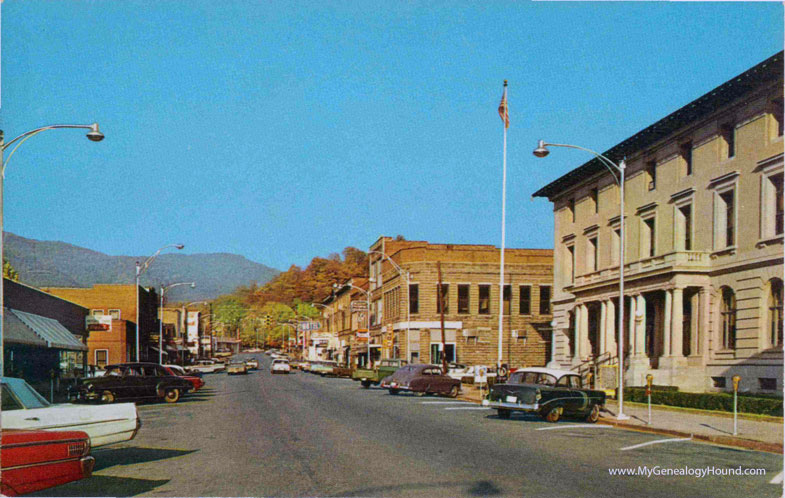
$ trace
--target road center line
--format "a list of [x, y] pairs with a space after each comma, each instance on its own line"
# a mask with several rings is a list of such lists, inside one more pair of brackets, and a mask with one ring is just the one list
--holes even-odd
[[602, 428], [615, 429], [616, 427], [614, 426], [598, 424], [578, 424], [576, 425], [562, 425], [550, 427], [546, 427], [535, 429], [539, 431], [544, 430], [556, 430], [560, 429], [581, 428]]
[[447, 410], [488, 410], [491, 408], [485, 407], [448, 407], [443, 409]]
[[775, 476], [770, 482], [770, 484], [783, 484], [784, 472], [781, 472]]
[[625, 451], [656, 444], [660, 444], [674, 442], [681, 442], [690, 441], [693, 439], [691, 438], [672, 438], [652, 441], [631, 446], [622, 448], [621, 447], [620, 451]]

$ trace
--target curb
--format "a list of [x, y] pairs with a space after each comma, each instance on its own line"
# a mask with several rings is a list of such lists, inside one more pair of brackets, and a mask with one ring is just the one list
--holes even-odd
[[[700, 415], [714, 416], [724, 418], [733, 418], [734, 413], [714, 410], [706, 410], [657, 404], [652, 404], [652, 409], [674, 412], [688, 413]], [[745, 413], [740, 412], [738, 415], [738, 420], [746, 420], [760, 422], [774, 423], [782, 425], [784, 420], [783, 417]], [[644, 408], [648, 406], [647, 403], [625, 401], [625, 405], [630, 405]], [[618, 406], [617, 401], [615, 406]]]

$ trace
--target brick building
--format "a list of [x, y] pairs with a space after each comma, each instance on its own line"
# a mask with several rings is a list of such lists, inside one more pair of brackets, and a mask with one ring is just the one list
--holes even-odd
[[[41, 290], [88, 308], [90, 314], [94, 319], [90, 327], [92, 331], [88, 340], [88, 364], [101, 366], [135, 360], [136, 356], [136, 312], [137, 294], [135, 285], [111, 284], [97, 284], [90, 288], [68, 288], [46, 287]], [[157, 309], [158, 305], [158, 296], [155, 290], [139, 287], [140, 319], [142, 325], [140, 329], [141, 360], [157, 360], [157, 352], [151, 349], [158, 346], [150, 342], [151, 336], [158, 333]]]
[[[381, 237], [369, 249], [371, 307], [370, 314], [370, 344], [373, 359], [400, 357], [415, 363], [438, 363], [444, 353], [450, 362], [495, 365], [498, 358], [499, 330], [498, 325], [500, 298], [499, 279], [500, 249], [490, 245], [435, 244], [423, 241], [395, 240], [389, 237]], [[551, 288], [553, 277], [553, 251], [548, 249], [505, 249], [505, 279], [502, 340], [502, 362], [515, 367], [545, 365], [550, 359]], [[438, 280], [437, 264], [441, 266], [445, 329], [444, 351], [442, 351], [440, 313], [437, 296]]]
[[334, 338], [335, 350], [332, 357], [337, 361], [346, 365], [364, 365], [367, 357], [367, 341], [358, 339], [357, 334], [359, 330], [367, 330], [365, 318], [367, 314], [360, 311], [352, 311], [351, 302], [365, 302], [368, 285], [368, 279], [364, 277], [355, 277], [338, 285], [334, 293], [321, 303], [326, 306], [323, 312], [323, 326], [327, 333]]

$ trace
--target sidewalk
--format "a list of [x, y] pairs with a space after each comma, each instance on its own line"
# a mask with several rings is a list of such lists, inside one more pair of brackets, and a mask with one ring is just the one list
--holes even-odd
[[[775, 419], [770, 420], [758, 420], [742, 416], [738, 417], [738, 436], [733, 436], [733, 421], [732, 414], [715, 414], [710, 412], [697, 410], [683, 410], [652, 405], [652, 424], [648, 425], [648, 408], [645, 404], [625, 403], [624, 408], [625, 414], [631, 416], [629, 420], [619, 421], [615, 419], [618, 408], [616, 400], [608, 400], [600, 419], [599, 423], [637, 431], [649, 432], [678, 437], [686, 437], [717, 444], [782, 454], [783, 450], [783, 422]], [[480, 403], [482, 398], [480, 390], [472, 386], [464, 385], [458, 399]]]

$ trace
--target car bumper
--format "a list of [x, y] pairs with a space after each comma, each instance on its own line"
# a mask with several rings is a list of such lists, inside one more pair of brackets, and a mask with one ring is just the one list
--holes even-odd
[[81, 468], [84, 478], [88, 478], [91, 477], [95, 464], [95, 459], [91, 456], [88, 456], [81, 458], [80, 462]]
[[538, 403], [530, 404], [522, 404], [510, 402], [492, 401], [485, 399], [482, 402], [482, 406], [494, 409], [504, 409], [520, 411], [531, 412], [538, 412], [541, 408]]

